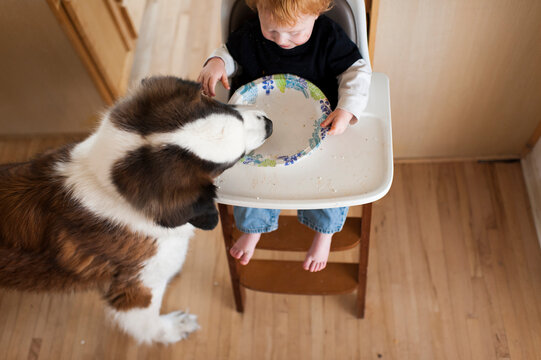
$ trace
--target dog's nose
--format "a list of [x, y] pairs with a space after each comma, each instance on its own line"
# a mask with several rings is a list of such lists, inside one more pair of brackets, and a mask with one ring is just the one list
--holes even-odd
[[271, 120], [265, 116], [264, 115], [265, 125], [266, 135], [265, 139], [266, 138], [270, 137], [273, 131], [273, 124]]

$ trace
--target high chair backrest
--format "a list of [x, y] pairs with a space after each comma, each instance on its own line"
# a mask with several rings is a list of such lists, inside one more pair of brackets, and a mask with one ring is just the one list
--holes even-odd
[[[364, 60], [370, 63], [368, 50], [367, 33], [366, 16], [364, 0], [334, 0], [334, 7], [324, 14], [340, 25], [353, 42], [357, 44]], [[222, 0], [222, 39], [225, 44], [228, 37], [231, 32], [235, 30], [244, 22], [258, 16], [246, 5], [245, 0]]]

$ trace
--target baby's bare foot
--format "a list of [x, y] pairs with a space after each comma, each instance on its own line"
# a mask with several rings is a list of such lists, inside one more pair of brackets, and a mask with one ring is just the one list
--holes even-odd
[[235, 258], [239, 260], [240, 264], [244, 265], [248, 264], [250, 260], [254, 253], [255, 248], [260, 238], [261, 234], [257, 233], [253, 234], [249, 233], [243, 233], [235, 243], [230, 250], [230, 254]]
[[331, 242], [333, 234], [325, 234], [317, 232], [310, 248], [307, 253], [303, 266], [304, 269], [311, 272], [316, 272], [322, 270], [326, 267], [327, 261], [329, 255]]

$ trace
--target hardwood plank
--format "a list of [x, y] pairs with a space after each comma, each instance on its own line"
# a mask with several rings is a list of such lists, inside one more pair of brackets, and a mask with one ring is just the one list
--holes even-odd
[[[514, 163], [509, 166], [495, 165], [497, 178], [503, 204], [505, 231], [506, 256], [504, 260], [506, 264], [507, 274], [513, 276], [513, 304], [516, 308], [515, 315], [520, 322], [529, 323], [528, 330], [519, 327], [517, 337], [521, 339], [521, 352], [525, 358], [534, 357], [541, 353], [541, 311], [535, 306], [541, 302], [540, 290], [541, 274], [541, 267], [535, 259], [539, 259], [539, 248], [530, 242], [526, 242], [523, 240], [535, 237], [533, 219], [528, 208], [520, 205], [528, 201], [524, 182], [520, 172], [520, 163]], [[514, 192], [520, 189], [519, 195]]]
[[[479, 166], [473, 163], [466, 163], [465, 168], [465, 176], [471, 196], [470, 202], [471, 212], [470, 224], [473, 236], [476, 240], [476, 250], [478, 254], [481, 268], [479, 273], [483, 292], [478, 294], [485, 296], [476, 297], [476, 307], [481, 308], [485, 307], [488, 314], [490, 326], [484, 329], [485, 334], [489, 334], [492, 341], [492, 347], [498, 358], [510, 358], [508, 344], [501, 309], [506, 308], [499, 294], [499, 288], [505, 283], [499, 274], [494, 271], [501, 262], [498, 246], [500, 241], [498, 225], [491, 195], [493, 191], [489, 182], [490, 175], [488, 166]], [[505, 289], [502, 295], [506, 296], [509, 290]]]
[[[25, 335], [33, 332], [36, 323], [28, 320], [34, 320], [37, 316], [39, 311], [39, 304], [41, 301], [41, 297], [37, 294], [33, 294], [21, 298], [18, 307], [17, 318], [15, 319], [16, 325], [11, 335], [9, 346], [8, 344], [7, 358], [23, 358], [34, 351], [29, 351], [32, 347], [33, 338]], [[38, 350], [39, 348], [34, 347], [34, 350]]]
[[9, 351], [9, 344], [10, 344], [14, 329], [17, 327], [17, 319], [19, 310], [18, 306], [22, 297], [21, 293], [8, 292], [3, 289], [3, 295], [0, 304], [0, 309], [2, 309], [0, 314], [0, 318], [2, 326], [2, 331], [0, 331], [0, 349], [4, 349], [6, 353]]
[[453, 324], [457, 339], [459, 358], [463, 359], [471, 357], [471, 350], [468, 337], [468, 314], [472, 313], [473, 303], [471, 282], [467, 280], [470, 275], [469, 262], [468, 258], [464, 256], [466, 249], [464, 242], [465, 237], [461, 226], [457, 226], [461, 221], [462, 216], [455, 204], [462, 203], [457, 189], [454, 164], [446, 164], [439, 167], [439, 171], [436, 175], [438, 179], [437, 186], [437, 197], [444, 254], [448, 271], [449, 293], [454, 295], [450, 297], [452, 309]]
[[34, 338], [31, 343], [28, 354], [27, 359], [30, 360], [36, 360], [39, 358], [39, 354], [41, 347], [41, 339], [38, 339]]

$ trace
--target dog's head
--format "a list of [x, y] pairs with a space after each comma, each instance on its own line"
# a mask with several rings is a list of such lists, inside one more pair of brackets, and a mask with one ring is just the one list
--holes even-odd
[[108, 117], [113, 126], [123, 131], [137, 135], [142, 141], [116, 162], [111, 170], [111, 178], [118, 192], [137, 209], [143, 212], [161, 226], [175, 227], [188, 223], [203, 229], [212, 229], [218, 224], [218, 214], [214, 202], [216, 189], [213, 183], [214, 178], [233, 165], [248, 152], [260, 146], [272, 133], [272, 123], [262, 111], [243, 108], [221, 103], [202, 95], [200, 84], [171, 77], [152, 77], [142, 81], [141, 85], [112, 108]]

